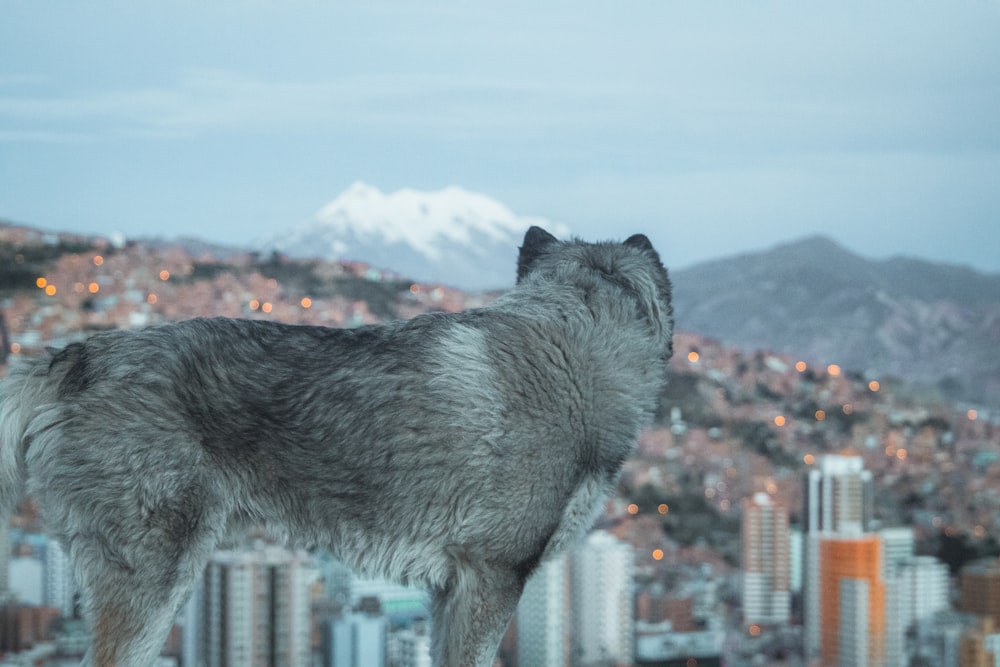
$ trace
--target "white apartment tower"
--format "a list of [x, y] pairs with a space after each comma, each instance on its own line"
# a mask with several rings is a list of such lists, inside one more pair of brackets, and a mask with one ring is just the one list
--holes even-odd
[[563, 554], [541, 565], [526, 583], [517, 611], [518, 664], [536, 667], [570, 667], [569, 598], [568, 556]]
[[66, 619], [73, 618], [74, 614], [76, 588], [71, 565], [66, 552], [58, 541], [50, 538], [47, 542], [45, 554], [43, 592], [43, 605], [59, 609], [61, 616]]
[[570, 663], [577, 667], [588, 667], [592, 665], [631, 665], [633, 661], [633, 647], [634, 621], [632, 583], [635, 565], [632, 547], [606, 532], [594, 530], [572, 554], [571, 578], [573, 655]]
[[323, 667], [386, 667], [387, 621], [380, 613], [349, 613], [340, 617], [328, 620], [325, 627], [324, 656]]
[[[395, 645], [394, 650], [390, 646], [390, 651], [397, 655], [394, 664], [398, 667], [431, 667], [432, 663], [430, 653], [431, 639], [423, 628], [413, 628], [394, 633], [390, 639]], [[393, 664], [392, 659], [389, 664]]]
[[786, 625], [791, 619], [791, 546], [787, 508], [775, 502], [767, 493], [759, 493], [744, 501], [742, 532], [742, 594], [744, 621], [745, 625]]
[[275, 546], [258, 546], [248, 551], [217, 551], [205, 569], [202, 581], [189, 603], [185, 621], [185, 663], [195, 667], [267, 667], [283, 665], [308, 667], [311, 663], [311, 635], [309, 586], [316, 574], [307, 555]]

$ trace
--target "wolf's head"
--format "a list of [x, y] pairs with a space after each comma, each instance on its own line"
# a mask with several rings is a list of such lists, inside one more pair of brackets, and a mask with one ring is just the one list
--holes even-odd
[[549, 281], [575, 285], [585, 289], [590, 285], [610, 283], [634, 299], [641, 312], [653, 325], [659, 334], [665, 337], [671, 347], [673, 327], [673, 311], [671, 297], [671, 285], [666, 268], [648, 238], [642, 234], [632, 235], [623, 242], [609, 242], [589, 243], [579, 240], [561, 241], [536, 225], [526, 232], [519, 254], [517, 268], [517, 285]]

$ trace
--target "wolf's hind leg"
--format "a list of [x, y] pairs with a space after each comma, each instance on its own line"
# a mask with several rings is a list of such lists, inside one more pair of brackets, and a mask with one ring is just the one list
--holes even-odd
[[501, 639], [516, 609], [524, 584], [523, 577], [508, 568], [492, 568], [488, 563], [474, 564], [466, 563], [458, 567], [447, 588], [432, 592], [432, 653], [434, 657], [434, 667], [491, 667]]
[[84, 597], [86, 616], [93, 633], [92, 644], [82, 665], [96, 667], [145, 667], [154, 663], [162, 648], [178, 611], [186, 601], [203, 570], [217, 542], [215, 535], [204, 532], [180, 543], [169, 544], [160, 539], [148, 539], [132, 545], [126, 558], [121, 550], [109, 547], [105, 536], [75, 536], [71, 550], [71, 556]]

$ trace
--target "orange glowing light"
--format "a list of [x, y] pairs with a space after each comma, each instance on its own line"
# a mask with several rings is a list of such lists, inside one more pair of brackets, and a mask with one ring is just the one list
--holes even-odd
[[843, 413], [846, 415], [851, 415], [853, 412], [853, 406], [850, 404], [844, 404], [842, 408]]
[[10, 352], [13, 354], [18, 354], [21, 350], [21, 346], [18, 342], [14, 342], [10, 344]]
[[830, 376], [835, 377], [839, 376], [841, 373], [841, 367], [836, 364], [831, 364], [827, 366], [827, 371]]
[[880, 383], [876, 380], [873, 380], [869, 382], [868, 386], [870, 390], [870, 391], [875, 392], [879, 391], [880, 387]]
[[260, 304], [259, 300], [255, 299], [253, 299], [248, 303], [249, 307], [252, 311], [256, 311], [260, 308]]
[[152, 305], [156, 304], [158, 299], [156, 294], [152, 293], [151, 293], [147, 296], [147, 300], [146, 298], [148, 304]]
[[654, 560], [659, 561], [663, 559], [664, 553], [662, 549], [657, 548], [652, 551], [652, 556]]
[[95, 255], [93, 258], [93, 263], [95, 266], [99, 266], [103, 265], [104, 261], [104, 258], [100, 255]]
[[826, 418], [826, 414], [825, 410], [820, 409], [815, 412], [815, 419], [818, 421], [824, 421]]
[[96, 282], [90, 282], [87, 287], [88, 291], [92, 294], [95, 294], [99, 292], [100, 288], [99, 284]]
[[36, 281], [36, 286], [41, 289], [41, 288], [45, 288], [48, 283], [46, 278], [42, 277], [38, 277]]
[[760, 625], [755, 624], [749, 625], [748, 631], [751, 636], [756, 637], [760, 635], [761, 631]]
[[895, 454], [896, 458], [901, 461], [906, 460], [907, 456], [907, 450], [903, 448], [898, 448]]
[[631, 515], [635, 515], [637, 514], [639, 510], [638, 505], [634, 503], [630, 503], [626, 508], [627, 512]]
[[269, 302], [264, 302], [260, 307], [262, 312], [266, 313], [270, 313], [273, 309], [273, 305]]
[[163, 281], [167, 281], [170, 277], [170, 272], [167, 270], [161, 270], [159, 273], [159, 278]]
[[781, 415], [779, 415], [775, 417], [773, 421], [776, 426], [780, 427], [784, 426], [786, 422], [786, 418]]
[[778, 489], [777, 485], [773, 482], [767, 482], [765, 489], [769, 495], [773, 495], [777, 493]]
[[694, 351], [690, 351], [687, 356], [690, 363], [695, 363], [698, 361], [700, 356], [698, 352]]
[[45, 285], [45, 293], [50, 296], [54, 296], [57, 292], [56, 286], [52, 284]]
[[662, 515], [665, 515], [669, 513], [669, 507], [666, 503], [662, 503], [658, 505], [658, 513]]
[[803, 462], [807, 465], [813, 465], [815, 462], [815, 456], [811, 454], [805, 454], [803, 457]]
[[311, 308], [312, 304], [312, 302], [311, 298], [307, 297], [303, 297], [300, 302], [301, 307], [306, 309]]
[[807, 369], [807, 365], [806, 362], [799, 360], [801, 361], [796, 362], [795, 367], [795, 368], [799, 373], [803, 372]]
[[421, 288], [419, 284], [414, 283], [410, 285], [409, 291], [413, 294], [418, 294], [421, 290]]
[[974, 421], [977, 419], [978, 415], [977, 410], [973, 409], [969, 409], [966, 414], [969, 421]]

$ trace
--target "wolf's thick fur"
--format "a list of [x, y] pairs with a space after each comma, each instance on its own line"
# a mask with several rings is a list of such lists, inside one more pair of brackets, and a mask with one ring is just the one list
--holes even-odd
[[637, 234], [623, 243], [561, 242], [539, 228], [530, 229], [520, 252], [517, 287], [485, 308], [349, 330], [227, 319], [198, 319], [131, 332], [107, 332], [15, 369], [0, 388], [0, 508], [8, 512], [26, 487], [40, 505], [48, 528], [70, 553], [95, 637], [84, 664], [127, 667], [152, 664], [174, 619], [213, 550], [234, 526], [268, 524], [307, 544], [325, 547], [356, 570], [427, 587], [431, 591], [434, 664], [440, 667], [488, 667], [527, 578], [540, 562], [584, 533], [614, 485], [638, 434], [650, 421], [671, 351], [673, 321], [667, 273], [646, 237]]

